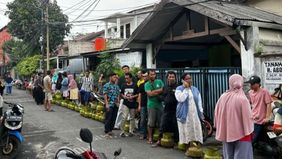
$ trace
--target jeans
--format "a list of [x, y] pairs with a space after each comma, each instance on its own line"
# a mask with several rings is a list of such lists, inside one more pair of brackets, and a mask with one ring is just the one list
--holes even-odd
[[254, 134], [252, 142], [253, 143], [257, 142], [258, 138], [259, 137], [261, 132], [263, 128], [263, 125], [261, 124], [254, 124]]
[[6, 85], [6, 92], [7, 94], [11, 94], [12, 92], [12, 86], [8, 85], [7, 87]]
[[147, 136], [147, 106], [143, 106], [142, 108], [141, 106], [141, 113], [140, 111], [141, 115], [140, 128], [140, 130], [144, 137], [145, 139]]
[[113, 131], [111, 130], [113, 130], [116, 118], [118, 109], [116, 106], [113, 106], [108, 109], [110, 110], [106, 112], [105, 127], [105, 131], [103, 132], [108, 133]]

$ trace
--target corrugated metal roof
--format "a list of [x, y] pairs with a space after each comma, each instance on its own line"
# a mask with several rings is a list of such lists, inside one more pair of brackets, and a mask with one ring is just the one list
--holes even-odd
[[260, 24], [267, 24], [263, 26], [270, 24], [277, 25], [281, 29], [280, 25], [282, 24], [282, 16], [281, 16], [241, 4], [232, 3], [228, 2], [211, 1], [199, 0], [162, 0], [154, 9], [150, 15], [141, 23], [133, 33], [130, 38], [126, 40], [122, 46], [123, 48], [128, 47], [132, 48], [134, 44], [135, 45], [144, 48], [144, 45], [140, 43], [148, 43], [153, 41], [159, 38], [163, 33], [168, 31], [169, 24], [173, 21], [181, 11], [185, 8], [206, 16], [221, 22], [230, 26], [232, 26], [239, 21], [244, 25], [252, 25], [252, 22], [263, 22]]
[[[271, 23], [282, 24], [282, 17], [278, 15], [261, 10], [260, 10], [256, 8], [241, 4], [226, 2], [211, 1], [209, 2], [208, 2], [197, 4], [202, 6], [206, 9], [208, 9], [216, 11], [222, 13], [231, 17], [231, 19], [225, 19], [227, 20], [231, 20], [238, 19], [254, 21], [270, 22]], [[193, 10], [197, 12], [201, 11], [194, 7], [197, 5], [184, 6], [186, 4], [200, 2], [203, 0], [173, 0], [170, 2], [180, 5], [182, 5], [189, 9]], [[208, 16], [210, 15], [205, 15]]]

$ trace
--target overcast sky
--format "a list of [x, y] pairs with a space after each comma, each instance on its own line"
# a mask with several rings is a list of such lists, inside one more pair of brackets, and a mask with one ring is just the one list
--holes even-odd
[[[147, 4], [151, 4], [159, 2], [159, 0], [100, 0], [93, 12], [87, 12], [82, 16], [80, 17], [75, 21], [84, 20], [88, 20], [95, 19], [109, 15], [118, 12], [123, 12], [134, 9], [138, 6], [142, 6]], [[77, 18], [83, 11], [87, 9], [87, 7], [92, 3], [96, 1], [94, 0], [57, 0], [58, 4], [64, 12], [64, 14], [68, 15], [69, 19], [69, 22]], [[95, 22], [90, 23], [90, 21], [88, 25], [82, 24], [78, 24], [82, 26], [77, 26], [72, 28], [71, 33], [83, 32], [83, 33], [96, 31], [97, 30], [101, 30], [104, 26], [99, 23]], [[8, 17], [4, 15], [4, 14], [7, 9], [6, 5], [8, 2], [12, 2], [14, 0], [0, 0], [0, 28], [1, 28], [6, 25], [9, 21]], [[97, 4], [95, 2], [93, 6]], [[76, 4], [78, 4], [74, 7], [72, 7]], [[89, 13], [89, 15], [85, 17], [85, 16]], [[90, 11], [91, 9], [87, 10]]]

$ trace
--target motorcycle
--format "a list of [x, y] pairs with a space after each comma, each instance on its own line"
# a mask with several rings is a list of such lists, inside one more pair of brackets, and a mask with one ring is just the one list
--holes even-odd
[[[90, 149], [85, 151], [85, 152], [81, 154], [77, 154], [71, 149], [67, 147], [63, 147], [58, 150], [55, 155], [55, 159], [107, 159], [106, 155], [104, 153], [98, 152], [93, 152], [92, 147], [93, 136], [90, 130], [86, 128], [80, 130], [80, 137], [82, 140], [83, 141], [90, 144]], [[114, 159], [116, 159], [121, 153], [121, 149], [120, 149], [114, 152]]]
[[[254, 146], [254, 149], [258, 151], [261, 154], [270, 157], [270, 156], [275, 159], [282, 159], [282, 135], [277, 136], [277, 134], [275, 134], [272, 127], [273, 127], [273, 125], [274, 121], [270, 121], [264, 125], [264, 127], [258, 138], [258, 140]], [[275, 107], [273, 108], [272, 113], [275, 115], [278, 109], [282, 108], [282, 107], [281, 103], [277, 102], [274, 102]]]
[[5, 104], [9, 105], [9, 108], [4, 113], [3, 117], [1, 118], [0, 131], [0, 151], [2, 151], [0, 154], [0, 158], [7, 158], [12, 159], [16, 157], [20, 149], [21, 144], [24, 140], [24, 138], [21, 132], [23, 124], [23, 120], [24, 108], [21, 104], [19, 104], [4, 102]]

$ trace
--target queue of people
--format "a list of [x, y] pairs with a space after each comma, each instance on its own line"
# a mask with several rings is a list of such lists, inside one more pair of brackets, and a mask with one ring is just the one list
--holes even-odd
[[[193, 150], [202, 151], [201, 147], [203, 143], [202, 122], [204, 115], [201, 94], [197, 87], [192, 85], [192, 76], [186, 73], [182, 75], [180, 84], [178, 84], [175, 72], [171, 71], [167, 72], [165, 84], [162, 80], [156, 78], [156, 74], [155, 70], [139, 71], [136, 79], [134, 75], [130, 73], [130, 66], [122, 66], [124, 73], [120, 78], [116, 73], [111, 73], [108, 78], [108, 82], [106, 82], [107, 78], [101, 75], [98, 82], [98, 92], [102, 93], [104, 98], [106, 114], [104, 131], [107, 138], [112, 138], [114, 134], [113, 129], [121, 129], [120, 137], [129, 137], [139, 135], [140, 140], [145, 140], [153, 147], [159, 146], [164, 133], [169, 132], [174, 134], [173, 138], [175, 143], [185, 144], [187, 148], [185, 154], [186, 156], [190, 156], [189, 152]], [[257, 76], [253, 76], [245, 83], [249, 83], [251, 89], [246, 95], [243, 90], [244, 81], [242, 75], [234, 74], [229, 79], [229, 89], [223, 93], [217, 102], [215, 109], [214, 120], [214, 126], [216, 129], [216, 140], [223, 142], [223, 154], [225, 159], [235, 159], [240, 158], [253, 159], [253, 149], [262, 130], [265, 123], [269, 122], [271, 118], [272, 108], [271, 106], [272, 98], [269, 92], [265, 89], [261, 87], [261, 79]], [[45, 110], [50, 112], [54, 110], [51, 108], [52, 93], [55, 91], [60, 91], [64, 97], [69, 99], [76, 103], [81, 103], [87, 105], [90, 101], [91, 91], [93, 91], [94, 85], [92, 77], [87, 70], [81, 80], [81, 86], [80, 90], [73, 76], [65, 72], [52, 76], [51, 72], [47, 70], [47, 75], [43, 78], [42, 74], [38, 74], [35, 78], [34, 87], [34, 97], [37, 104], [42, 104], [44, 99]], [[273, 128], [274, 132], [278, 134], [282, 132], [282, 107], [277, 112]], [[157, 142], [153, 143], [153, 133], [157, 128], [160, 132]], [[135, 116], [140, 113], [140, 123], [136, 126]], [[129, 120], [129, 132], [125, 131], [125, 122]], [[281, 96], [281, 92], [276, 91], [275, 95]]]

